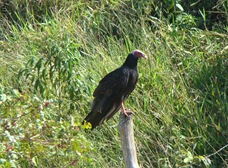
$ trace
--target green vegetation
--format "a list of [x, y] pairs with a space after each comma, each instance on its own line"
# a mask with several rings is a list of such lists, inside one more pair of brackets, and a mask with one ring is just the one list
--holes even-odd
[[91, 132], [88, 126], [81, 126], [81, 122], [89, 111], [93, 92], [99, 81], [104, 75], [121, 65], [129, 52], [137, 48], [145, 52], [149, 59], [140, 61], [138, 66], [140, 78], [137, 87], [124, 105], [135, 112], [134, 121], [135, 139], [137, 146], [139, 165], [144, 168], [159, 167], [163, 168], [180, 167], [228, 167], [228, 66], [228, 1], [224, 0], [204, 2], [191, 0], [186, 3], [182, 1], [165, 0], [157, 2], [149, 0], [111, 0], [92, 1], [80, 0], [76, 1], [70, 0], [35, 1], [21, 0], [19, 1], [4, 1], [0, 2], [0, 123], [0, 167], [6, 168], [17, 167], [124, 167], [118, 128], [119, 114], [102, 126]]

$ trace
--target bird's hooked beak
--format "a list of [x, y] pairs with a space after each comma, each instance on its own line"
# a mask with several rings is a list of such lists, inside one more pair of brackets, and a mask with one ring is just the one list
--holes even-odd
[[141, 57], [147, 59], [147, 57], [142, 51], [138, 50], [135, 50], [132, 52], [135, 57]]

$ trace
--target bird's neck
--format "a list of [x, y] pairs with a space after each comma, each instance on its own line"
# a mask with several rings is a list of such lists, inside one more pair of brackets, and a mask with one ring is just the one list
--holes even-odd
[[131, 69], [136, 69], [137, 71], [138, 58], [133, 57], [135, 58], [129, 57], [128, 57], [124, 63], [123, 66], [126, 66], [130, 68]]

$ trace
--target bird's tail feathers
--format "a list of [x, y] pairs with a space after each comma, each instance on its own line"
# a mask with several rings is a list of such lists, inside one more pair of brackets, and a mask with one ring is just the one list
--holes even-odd
[[90, 123], [92, 127], [92, 130], [103, 123], [103, 119], [102, 119], [101, 115], [94, 115], [98, 112], [91, 111], [86, 117], [82, 123], [83, 124]]

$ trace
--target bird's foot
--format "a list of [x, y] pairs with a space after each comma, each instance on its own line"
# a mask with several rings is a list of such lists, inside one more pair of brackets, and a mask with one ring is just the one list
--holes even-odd
[[124, 114], [126, 116], [128, 116], [134, 114], [131, 110], [127, 110], [125, 109], [121, 111], [123, 115]]

